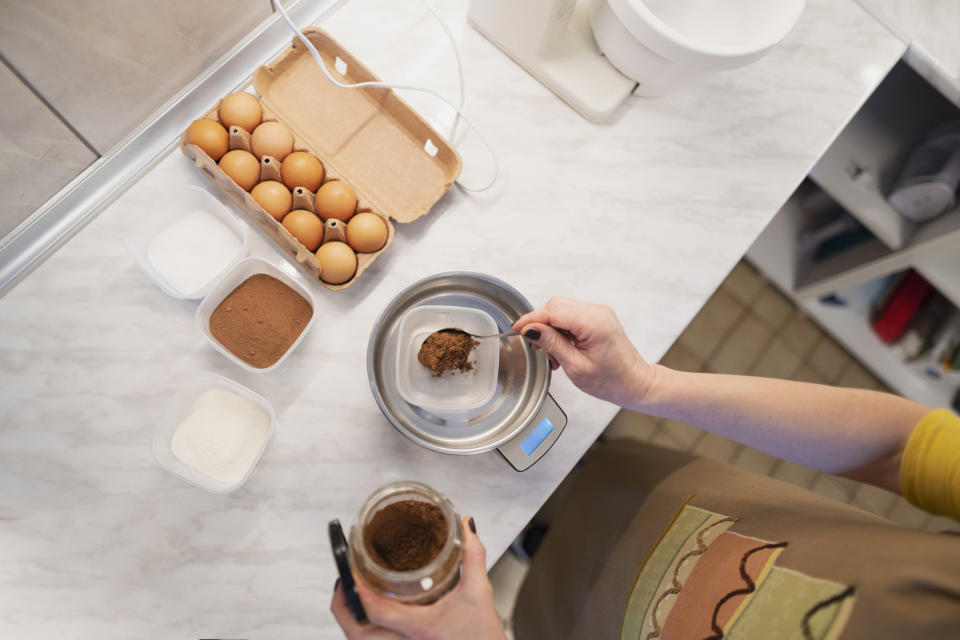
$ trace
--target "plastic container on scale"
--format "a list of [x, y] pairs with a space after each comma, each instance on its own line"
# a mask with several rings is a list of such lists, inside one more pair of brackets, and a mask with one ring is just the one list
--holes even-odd
[[434, 413], [454, 414], [473, 409], [489, 402], [496, 390], [499, 362], [498, 340], [479, 340], [468, 358], [469, 370], [450, 370], [438, 375], [420, 363], [417, 356], [422, 343], [434, 332], [445, 329], [458, 329], [474, 335], [484, 336], [497, 334], [499, 330], [496, 321], [487, 313], [482, 310], [464, 307], [437, 305], [426, 305], [411, 308], [401, 320], [399, 329], [396, 374], [398, 392], [408, 402]]

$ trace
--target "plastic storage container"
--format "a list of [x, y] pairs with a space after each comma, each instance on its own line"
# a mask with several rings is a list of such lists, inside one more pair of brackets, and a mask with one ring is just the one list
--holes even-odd
[[426, 305], [413, 308], [401, 319], [398, 330], [397, 371], [396, 375], [399, 395], [409, 403], [435, 413], [458, 413], [484, 405], [492, 398], [496, 389], [499, 364], [499, 341], [492, 339], [480, 340], [467, 361], [473, 366], [470, 371], [445, 371], [439, 376], [422, 365], [417, 357], [420, 348], [428, 336], [438, 330], [456, 328], [474, 335], [493, 335], [500, 332], [496, 321], [484, 311], [465, 307]]
[[[128, 251], [144, 274], [168, 295], [180, 299], [201, 299], [219, 279], [247, 255], [247, 240], [245, 226], [240, 222], [213, 196], [202, 188], [194, 186], [173, 188], [162, 200], [158, 200], [154, 207], [139, 218], [137, 228], [127, 236], [127, 245]], [[240, 239], [240, 246], [233, 256], [224, 261], [221, 267], [208, 278], [204, 284], [192, 290], [184, 291], [168, 281], [149, 259], [148, 252], [151, 242], [158, 234], [182, 217], [198, 209], [208, 212], [233, 232]]]
[[[217, 283], [200, 304], [196, 314], [197, 322], [202, 333], [216, 349], [239, 366], [251, 372], [261, 373], [270, 371], [280, 366], [307, 334], [316, 320], [317, 310], [316, 302], [312, 294], [292, 277], [269, 262], [260, 258], [250, 257], [241, 261]], [[311, 317], [304, 329], [279, 360], [269, 367], [261, 368], [254, 367], [240, 359], [228, 350], [212, 335], [209, 325], [210, 317], [219, 304], [238, 286], [250, 277], [261, 272], [279, 280], [304, 297], [310, 304], [312, 311]]]
[[[273, 434], [276, 421], [274, 409], [267, 400], [243, 386], [225, 377], [210, 372], [201, 372], [190, 377], [187, 381], [174, 395], [167, 409], [154, 431], [151, 443], [151, 450], [158, 464], [174, 475], [193, 485], [214, 493], [228, 493], [234, 491], [244, 484], [256, 467]], [[266, 437], [260, 450], [241, 480], [234, 484], [226, 483], [211, 477], [183, 463], [172, 451], [171, 442], [174, 434], [197, 398], [202, 392], [215, 387], [223, 388], [245, 397], [264, 409], [269, 417], [269, 425]]]

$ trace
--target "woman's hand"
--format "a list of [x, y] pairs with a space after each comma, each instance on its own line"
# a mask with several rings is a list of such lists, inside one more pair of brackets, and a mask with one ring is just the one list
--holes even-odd
[[513, 329], [519, 332], [536, 347], [544, 348], [550, 356], [553, 368], [562, 367], [573, 383], [583, 391], [621, 406], [636, 406], [653, 384], [656, 369], [644, 361], [629, 339], [611, 307], [562, 298], [551, 298], [543, 308], [524, 315], [514, 323]]
[[371, 591], [361, 580], [357, 580], [357, 589], [370, 623], [358, 625], [348, 609], [342, 585], [337, 585], [331, 604], [331, 610], [349, 640], [389, 640], [406, 638], [434, 640], [451, 639], [502, 640], [504, 636], [502, 625], [494, 606], [492, 588], [486, 575], [485, 550], [476, 533], [472, 518], [467, 518], [462, 521], [463, 539], [461, 574], [458, 584], [438, 601], [429, 605], [404, 604]]

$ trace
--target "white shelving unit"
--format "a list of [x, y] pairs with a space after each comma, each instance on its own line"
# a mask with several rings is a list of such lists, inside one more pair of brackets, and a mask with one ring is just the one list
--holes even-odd
[[875, 237], [842, 252], [818, 261], [803, 253], [798, 246], [797, 239], [805, 227], [808, 215], [803, 209], [802, 196], [808, 185], [798, 190], [784, 205], [747, 252], [747, 257], [767, 274], [769, 278], [793, 297], [802, 300], [821, 297], [868, 281], [914, 267], [960, 308], [960, 208], [917, 228], [906, 245], [896, 251]]
[[[870, 369], [900, 394], [932, 406], [950, 407], [958, 383], [930, 381], [875, 335], [868, 322], [869, 306], [863, 299], [874, 283], [888, 275], [914, 268], [960, 309], [960, 207], [920, 225], [908, 221], [889, 205], [886, 198], [910, 153], [933, 127], [960, 117], [960, 109], [903, 60], [891, 72], [818, 161], [806, 181], [784, 205], [747, 253], [748, 259]], [[801, 250], [798, 240], [814, 214], [803, 206], [812, 192], [820, 189], [869, 230], [873, 237], [818, 261]], [[857, 301], [846, 306], [830, 305], [820, 299], [832, 295]]]
[[807, 299], [800, 306], [839, 342], [843, 344], [891, 388], [904, 396], [930, 406], [949, 407], [956, 389], [952, 384], [929, 380], [903, 361], [893, 348], [883, 343], [870, 328], [867, 322], [867, 306], [864, 298], [848, 291], [843, 294], [850, 302], [849, 306], [838, 306], [824, 303], [816, 299]]
[[935, 125], [960, 117], [956, 106], [905, 63], [901, 62], [895, 66], [857, 114], [838, 136], [811, 171], [810, 177], [847, 210], [857, 217], [881, 242], [895, 250], [904, 247], [919, 227], [904, 218], [888, 204], [885, 194], [891, 190], [909, 153]]

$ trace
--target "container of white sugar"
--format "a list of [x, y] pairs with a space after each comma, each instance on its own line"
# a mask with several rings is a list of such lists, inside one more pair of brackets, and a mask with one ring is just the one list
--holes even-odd
[[276, 415], [269, 402], [249, 389], [227, 378], [207, 371], [191, 376], [173, 397], [169, 406], [153, 433], [151, 447], [154, 457], [163, 468], [191, 484], [214, 493], [229, 493], [241, 487], [253, 472], [273, 433]]
[[149, 211], [143, 213], [127, 237], [128, 251], [145, 275], [170, 296], [182, 299], [201, 299], [214, 283], [247, 255], [247, 241], [245, 227], [217, 199], [204, 189], [196, 186], [174, 187]]

